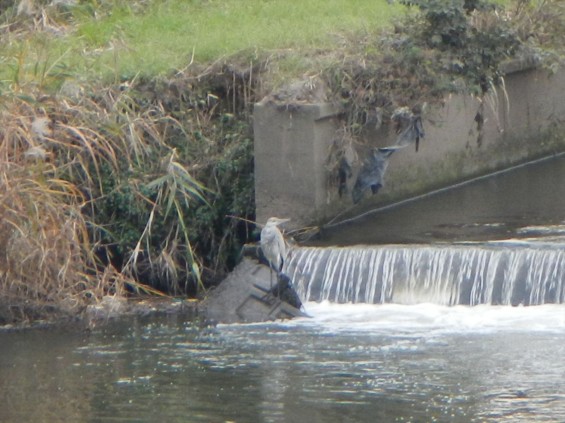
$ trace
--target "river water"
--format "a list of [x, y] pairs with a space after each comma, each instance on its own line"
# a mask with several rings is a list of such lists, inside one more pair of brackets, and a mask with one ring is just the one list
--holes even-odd
[[[410, 296], [410, 301], [394, 301], [394, 296], [374, 304], [327, 299], [305, 303], [305, 310], [312, 317], [264, 324], [201, 326], [191, 316], [169, 315], [129, 318], [83, 332], [61, 328], [42, 331], [0, 333], [0, 422], [312, 422], [564, 422], [565, 414], [565, 307], [557, 297], [540, 296], [540, 305], [530, 306], [479, 302], [472, 306], [436, 301], [434, 296]], [[520, 258], [524, 248], [557, 253], [565, 248], [563, 238], [565, 222], [565, 158], [561, 158], [481, 181], [456, 190], [390, 210], [371, 216], [371, 230], [357, 230], [363, 239], [338, 240], [341, 245], [374, 242], [395, 243], [397, 249], [421, 251], [421, 242], [450, 249], [486, 248], [495, 257], [496, 249]], [[390, 225], [399, 229], [399, 239], [393, 239]], [[553, 274], [562, 269], [559, 261]]]
[[416, 201], [407, 201], [397, 207], [386, 207], [375, 213], [367, 212], [363, 218], [351, 220], [351, 223], [327, 228], [323, 240], [313, 243], [317, 245], [337, 244], [342, 245], [371, 244], [449, 242], [470, 240], [481, 241], [515, 238], [524, 239], [538, 236], [565, 235], [565, 157], [561, 156], [554, 159], [541, 161], [492, 176], [478, 179], [451, 189], [444, 190]]
[[289, 322], [246, 325], [227, 325], [204, 329], [196, 327], [191, 321], [170, 317], [127, 320], [87, 334], [59, 331], [3, 334], [0, 349], [0, 422], [158, 422], [360, 422], [364, 421], [463, 422], [556, 422], [565, 420], [565, 312], [560, 304], [526, 307], [407, 305], [363, 305], [310, 303], [305, 305], [313, 317]]

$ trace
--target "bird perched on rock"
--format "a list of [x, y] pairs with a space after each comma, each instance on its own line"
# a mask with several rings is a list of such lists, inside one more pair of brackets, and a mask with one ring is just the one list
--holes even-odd
[[363, 197], [365, 190], [370, 188], [373, 194], [377, 193], [384, 183], [384, 175], [388, 166], [388, 162], [389, 158], [396, 149], [394, 148], [375, 148], [364, 162], [357, 177], [352, 193], [352, 198], [354, 203], [358, 203]]
[[275, 217], [270, 217], [261, 232], [260, 241], [261, 251], [268, 262], [271, 270], [271, 290], [272, 288], [272, 270], [276, 271], [277, 280], [279, 276], [286, 258], [286, 246], [284, 238], [278, 226], [283, 223], [287, 222], [291, 219], [283, 219]]

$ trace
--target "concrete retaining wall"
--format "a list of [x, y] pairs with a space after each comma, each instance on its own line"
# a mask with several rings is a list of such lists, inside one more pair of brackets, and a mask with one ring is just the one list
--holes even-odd
[[[418, 153], [412, 145], [396, 152], [391, 157], [385, 179], [385, 185], [375, 196], [369, 195], [354, 209], [358, 212], [395, 201], [507, 167], [518, 163], [565, 150], [565, 70], [550, 76], [545, 70], [517, 68], [505, 77], [505, 90], [500, 90], [483, 108], [484, 124], [480, 132], [475, 118], [480, 105], [477, 99], [467, 96], [455, 95], [447, 98], [443, 106], [434, 106], [424, 114], [425, 139], [421, 140]], [[291, 217], [294, 228], [321, 223], [353, 207], [350, 193], [339, 197], [337, 188], [329, 183], [327, 162], [332, 144], [339, 136], [339, 110], [328, 103], [304, 104], [279, 104], [275, 102], [265, 101], [254, 106], [256, 200], [257, 222], [265, 222], [270, 216]], [[382, 147], [393, 144], [396, 136], [387, 125], [378, 130], [367, 130], [364, 143], [355, 146], [357, 153], [353, 174], [347, 183], [350, 192], [358, 170], [368, 147]]]

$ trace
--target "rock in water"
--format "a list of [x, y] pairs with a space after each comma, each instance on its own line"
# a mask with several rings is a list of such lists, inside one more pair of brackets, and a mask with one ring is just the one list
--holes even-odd
[[270, 321], [280, 319], [287, 319], [306, 315], [300, 309], [301, 303], [288, 278], [284, 275], [269, 293], [270, 277], [270, 271], [268, 267], [248, 258], [244, 258], [243, 260], [202, 303], [202, 311], [209, 322], [214, 323], [246, 323]]

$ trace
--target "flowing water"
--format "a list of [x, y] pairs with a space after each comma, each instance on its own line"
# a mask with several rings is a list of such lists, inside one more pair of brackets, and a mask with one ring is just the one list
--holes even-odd
[[480, 304], [499, 305], [538, 305], [548, 303], [562, 303], [565, 299], [565, 246], [554, 242], [541, 245], [514, 242], [476, 245], [425, 245], [335, 248], [304, 248], [296, 250], [286, 269], [302, 298], [312, 301], [327, 300], [340, 303], [386, 303], [415, 304], [425, 302], [448, 305], [476, 305]]
[[61, 331], [3, 334], [0, 349], [0, 422], [336, 422], [407, 422], [530, 422], [537, 421], [556, 422], [565, 420], [565, 312], [560, 305], [544, 305], [535, 307], [407, 305], [338, 304], [323, 302], [305, 304], [313, 317], [287, 322], [247, 325], [227, 325], [204, 329], [177, 318], [154, 318], [120, 322], [87, 335]]
[[0, 333], [0, 422], [154, 422], [396, 422], [565, 422], [565, 308], [564, 302], [565, 244], [565, 157], [518, 170], [373, 215], [356, 224], [332, 229], [330, 244], [341, 244], [339, 248], [304, 247], [294, 251], [287, 267], [304, 299], [309, 318], [260, 324], [201, 327], [190, 316], [172, 315], [129, 318], [86, 332], [59, 329]]

